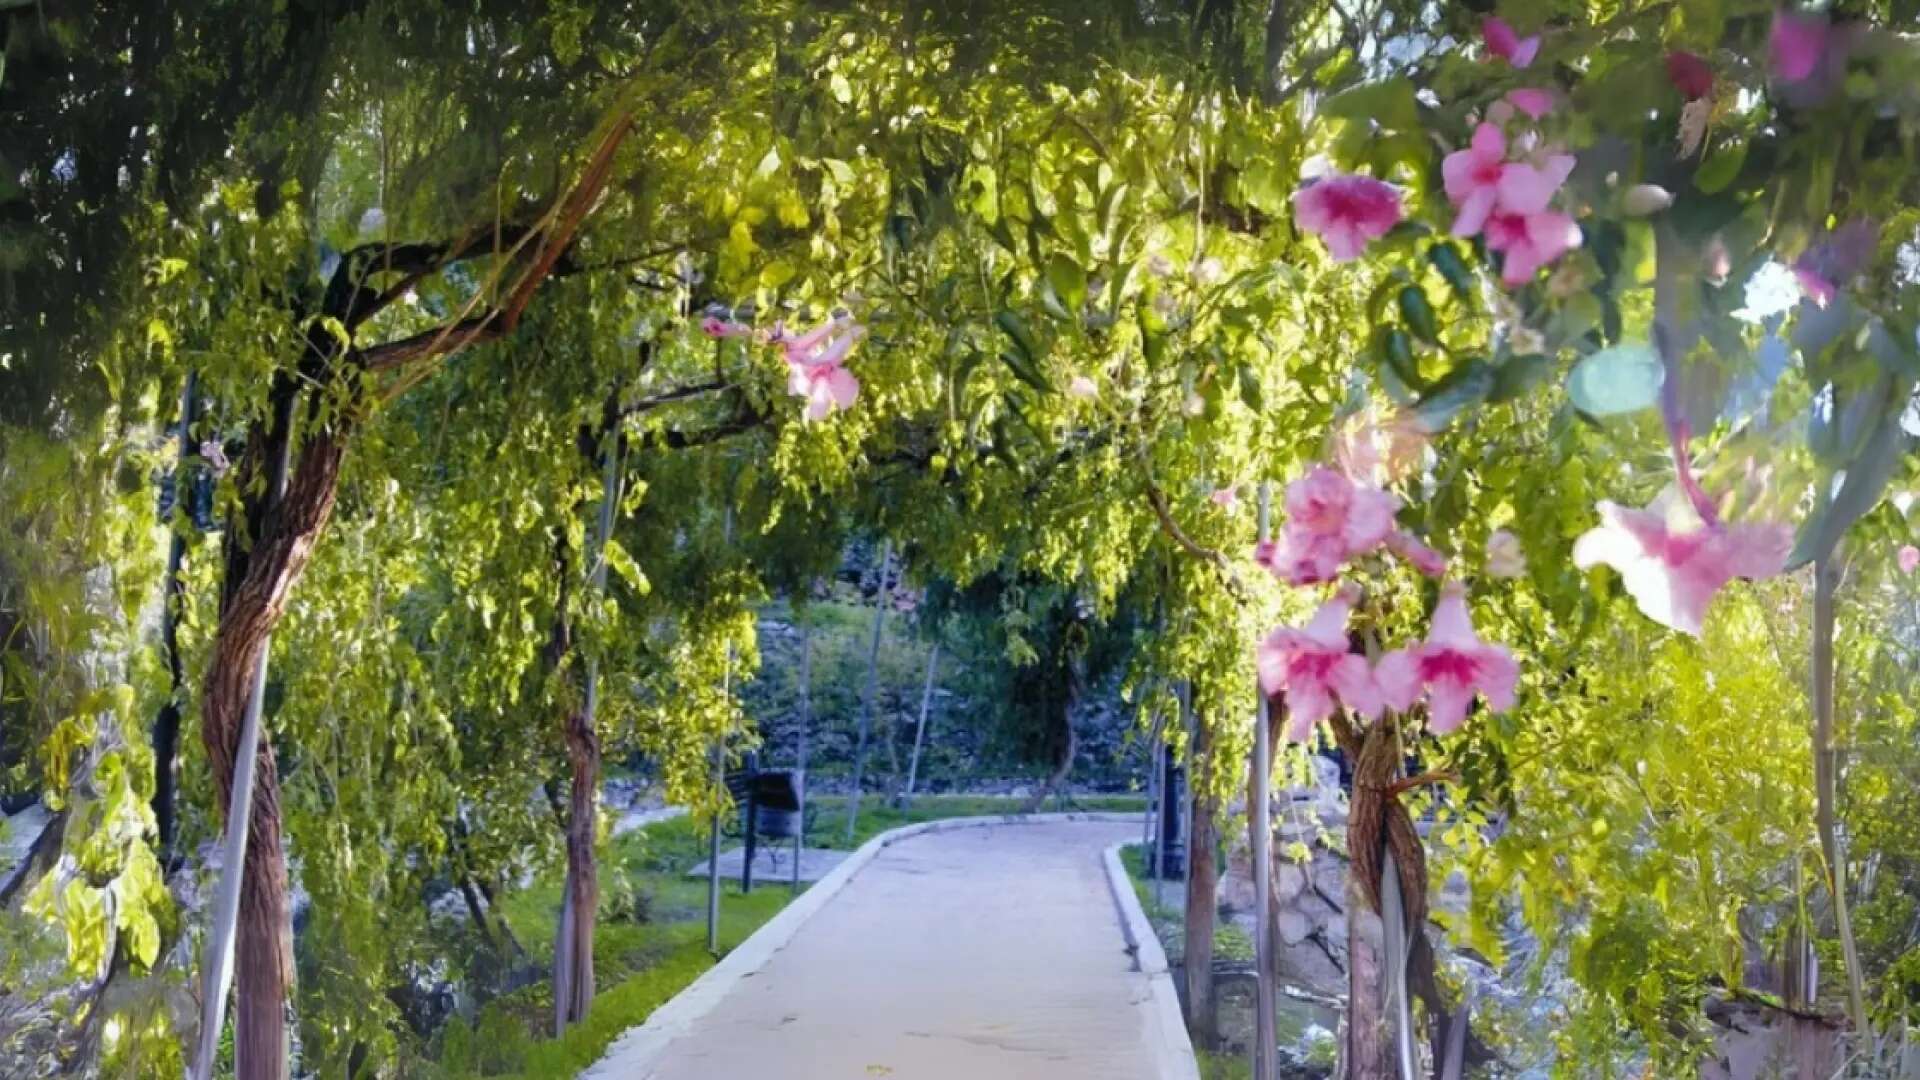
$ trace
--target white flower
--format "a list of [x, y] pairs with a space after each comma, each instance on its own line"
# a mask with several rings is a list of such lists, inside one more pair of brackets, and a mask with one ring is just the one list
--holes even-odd
[[1517, 578], [1526, 574], [1526, 562], [1519, 539], [1507, 529], [1496, 530], [1489, 538], [1486, 547], [1486, 571], [1491, 576], [1501, 578]]
[[1084, 375], [1076, 375], [1070, 382], [1066, 392], [1071, 396], [1078, 399], [1091, 401], [1098, 398], [1098, 387], [1092, 379]]

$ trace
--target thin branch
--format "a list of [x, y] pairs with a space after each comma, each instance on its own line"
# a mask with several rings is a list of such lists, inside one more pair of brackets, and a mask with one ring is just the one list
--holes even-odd
[[1231, 563], [1222, 552], [1200, 544], [1184, 531], [1172, 515], [1166, 495], [1150, 478], [1145, 484], [1144, 493], [1163, 531], [1190, 555], [1214, 566], [1219, 573], [1229, 593], [1238, 604], [1246, 604], [1244, 587]]
[[617, 412], [617, 418], [624, 418], [646, 412], [668, 404], [691, 399], [711, 393], [722, 392], [733, 388], [737, 384], [716, 380], [675, 388], [650, 397], [638, 400], [620, 408]]

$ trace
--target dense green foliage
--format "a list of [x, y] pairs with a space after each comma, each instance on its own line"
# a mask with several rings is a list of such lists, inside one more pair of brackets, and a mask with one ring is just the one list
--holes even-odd
[[[755, 616], [785, 606], [797, 620], [855, 539], [889, 538], [929, 597], [923, 637], [950, 636], [976, 698], [1013, 704], [951, 718], [1026, 767], [1072, 758], [1068, 708], [1103, 677], [1123, 686], [1144, 734], [1187, 683], [1211, 749], [1191, 764], [1202, 796], [1229, 797], [1245, 782], [1258, 636], [1313, 609], [1252, 564], [1255, 489], [1280, 488], [1362, 423], [1420, 437], [1399, 520], [1473, 579], [1475, 624], [1522, 661], [1521, 704], [1414, 748], [1460, 783], [1414, 800], [1435, 816], [1433, 872], [1470, 874], [1477, 917], [1452, 932], [1496, 961], [1516, 925], [1541, 943], [1533, 975], [1569, 974], [1566, 1015], [1544, 1034], [1561, 1072], [1690, 1071], [1715, 1034], [1704, 1004], [1745, 986], [1750, 957], [1806, 941], [1845, 973], [1815, 781], [1813, 590], [1800, 574], [1724, 590], [1697, 641], [1643, 619], [1610, 572], [1581, 573], [1570, 554], [1605, 499], [1637, 507], [1695, 471], [1725, 517], [1796, 524], [1795, 564], [1841, 565], [1838, 814], [1870, 1014], [1849, 1021], [1894, 1031], [1920, 1008], [1920, 939], [1914, 931], [1917, 587], [1893, 553], [1914, 536], [1920, 305], [1916, 58], [1909, 3], [1839, 3], [1832, 16], [1862, 39], [1823, 93], [1768, 68], [1772, 0], [1498, 5], [1544, 45], [1525, 75], [1474, 47], [1490, 4], [723, 1], [537, 4], [187, 3], [0, 8], [0, 612], [4, 787], [42, 793], [69, 862], [2, 900], [0, 985], [57, 987], [76, 1002], [23, 1057], [129, 1075], [179, 1071], [182, 1031], [167, 1002], [197, 980], [210, 879], [197, 855], [223, 825], [217, 768], [196, 736], [163, 752], [149, 732], [169, 701], [201, 732], [240, 573], [293, 514], [268, 509], [274, 450], [341, 456], [272, 611], [266, 734], [278, 760], [280, 824], [304, 891], [293, 1002], [303, 1070], [386, 1076], [425, 1052], [393, 990], [449, 961], [426, 900], [450, 887], [540, 882], [501, 904], [524, 946], [547, 937], [563, 852], [569, 718], [586, 714], [598, 755], [644, 761], [674, 801], [717, 810], [710, 754], [755, 746], [794, 675], [785, 662], [740, 693], [763, 660]], [[1510, 290], [1488, 236], [1457, 238], [1443, 164], [1511, 89], [1547, 87], [1559, 101], [1538, 136], [1580, 158], [1561, 195], [1585, 243]], [[848, 364], [861, 385], [854, 405], [809, 422], [773, 347], [699, 332], [708, 308], [765, 332], [846, 311], [866, 329]], [[699, 969], [688, 942], [665, 934], [643, 964], [610, 926], [594, 1026], [501, 1067], [565, 1070]], [[1295, 219], [1294, 191], [1323, 167], [1400, 184], [1408, 216], [1347, 264]], [[1876, 237], [1833, 295], [1752, 317], [1748, 281], [1818, 250], [1856, 219]], [[1378, 644], [1421, 635], [1436, 587], [1398, 563], [1369, 576], [1363, 629]], [[825, 656], [818, 709], [843, 718], [858, 706], [860, 655]], [[204, 517], [161, 511], [157, 482], [173, 473], [214, 491]], [[1516, 535], [1529, 566], [1511, 582], [1480, 573], [1495, 529]], [[1714, 86], [1691, 101], [1666, 71], [1670, 49], [1705, 57]], [[181, 776], [174, 850], [157, 844], [156, 774]], [[178, 598], [168, 600], [162, 567], [173, 534], [186, 549]], [[1844, 1016], [1844, 973], [1803, 1006]], [[456, 1059], [509, 1045], [484, 1025]], [[1651, 212], [1628, 199], [1643, 184], [1672, 198]], [[200, 404], [175, 438], [189, 373]], [[589, 539], [610, 497], [610, 542]], [[178, 619], [178, 677], [163, 638]]]

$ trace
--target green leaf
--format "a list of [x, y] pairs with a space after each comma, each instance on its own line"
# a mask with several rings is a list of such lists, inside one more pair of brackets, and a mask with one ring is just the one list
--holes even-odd
[[1747, 143], [1743, 140], [1734, 140], [1719, 147], [1710, 154], [1695, 174], [1694, 183], [1696, 188], [1706, 194], [1715, 194], [1725, 189], [1738, 176], [1747, 155]]
[[1475, 294], [1473, 277], [1456, 246], [1448, 241], [1437, 241], [1429, 247], [1427, 255], [1430, 262], [1448, 284], [1457, 299], [1464, 303], [1470, 303]]
[[1494, 388], [1496, 380], [1494, 371], [1485, 361], [1476, 358], [1461, 365], [1440, 380], [1424, 395], [1412, 410], [1416, 426], [1425, 434], [1435, 434], [1443, 430], [1462, 412], [1485, 401]]
[[1537, 353], [1510, 357], [1495, 369], [1493, 386], [1487, 399], [1491, 403], [1500, 403], [1515, 400], [1525, 396], [1547, 380], [1553, 372], [1553, 361], [1548, 357]]
[[1374, 342], [1375, 355], [1379, 366], [1385, 371], [1389, 371], [1403, 384], [1417, 391], [1424, 386], [1424, 381], [1420, 378], [1413, 355], [1411, 339], [1405, 330], [1392, 326], [1383, 326], [1376, 331]]
[[1319, 109], [1321, 116], [1374, 122], [1390, 130], [1408, 132], [1420, 129], [1419, 109], [1414, 85], [1409, 79], [1402, 77], [1357, 86], [1334, 95], [1326, 100]]
[[1601, 417], [1637, 411], [1654, 405], [1665, 379], [1664, 367], [1650, 346], [1643, 342], [1632, 342], [1603, 350], [1580, 360], [1569, 381], [1569, 395], [1576, 407], [1590, 416]]
[[1238, 368], [1238, 382], [1241, 399], [1248, 408], [1256, 413], [1265, 412], [1264, 392], [1257, 372], [1252, 364], [1243, 362]]
[[1063, 253], [1056, 253], [1049, 261], [1046, 268], [1046, 279], [1069, 312], [1079, 312], [1085, 300], [1087, 289], [1087, 277], [1085, 271], [1072, 259]]
[[651, 583], [632, 557], [616, 539], [609, 537], [603, 550], [603, 555], [609, 567], [642, 596], [651, 592]]
[[1438, 344], [1438, 329], [1435, 314], [1423, 288], [1417, 285], [1410, 285], [1403, 288], [1397, 296], [1397, 305], [1402, 318], [1413, 334], [1429, 344]]
[[1019, 314], [1009, 309], [1002, 309], [995, 316], [995, 324], [1008, 335], [1019, 352], [1022, 359], [1031, 364], [1036, 361], [1041, 354], [1030, 329]]
[[[1878, 503], [1913, 440], [1900, 427], [1900, 409], [1894, 408], [1883, 413], [1880, 423], [1858, 457], [1848, 465], [1838, 491], [1830, 501], [1823, 501], [1804, 522], [1786, 567], [1792, 569], [1829, 556], [1847, 530]], [[1832, 490], [1833, 478], [1830, 474], [1820, 488], [1822, 492]], [[1909, 382], [1898, 399], [1903, 402], [1913, 388]]]

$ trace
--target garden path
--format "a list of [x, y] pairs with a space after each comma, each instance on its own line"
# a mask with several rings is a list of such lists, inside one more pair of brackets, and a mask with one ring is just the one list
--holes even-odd
[[971, 827], [913, 835], [883, 849], [752, 976], [742, 979], [686, 1033], [642, 1060], [617, 1046], [589, 1075], [654, 1080], [778, 1077], [788, 1080], [983, 1080], [1150, 1080], [1161, 1039], [1146, 977], [1134, 969], [1103, 867], [1103, 849], [1138, 836], [1138, 825], [1064, 821]]

